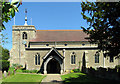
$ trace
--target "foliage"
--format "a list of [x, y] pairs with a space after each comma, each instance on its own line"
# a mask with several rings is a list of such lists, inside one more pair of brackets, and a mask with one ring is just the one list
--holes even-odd
[[116, 69], [120, 69], [120, 65], [116, 65], [115, 68]]
[[73, 69], [74, 72], [80, 72], [80, 69]]
[[8, 43], [8, 39], [7, 34], [3, 33], [5, 34], [0, 34], [1, 38], [0, 40], [0, 44], [3, 45], [6, 43]]
[[39, 71], [35, 70], [22, 70], [23, 73], [37, 73]]
[[69, 72], [73, 73], [75, 71], [72, 70]]
[[18, 68], [23, 67], [22, 65], [18, 64], [12, 64], [13, 69], [14, 68]]
[[6, 49], [1, 46], [0, 45], [0, 50], [3, 52], [1, 54], [3, 55], [0, 55], [0, 70], [4, 71], [4, 70], [8, 71], [10, 64], [9, 60], [8, 62], [9, 56], [9, 50]]
[[[0, 62], [0, 70], [5, 71], [5, 70], [8, 71], [10, 64], [10, 62], [6, 60], [0, 60], [1, 63]], [[2, 66], [1, 64], [2, 63]]]
[[9, 50], [8, 49], [4, 49], [3, 47], [2, 52], [2, 60], [8, 60], [10, 56], [9, 55]]
[[120, 50], [120, 21], [120, 2], [113, 2], [115, 3], [107, 2], [90, 2], [86, 1], [88, 2], [82, 2], [81, 4], [82, 10], [81, 15], [82, 13], [83, 19], [85, 19], [86, 20], [89, 26], [88, 28], [81, 27], [85, 33], [89, 34], [89, 38], [88, 36], [87, 40], [88, 38], [91, 43], [96, 43], [98, 44], [98, 48], [104, 52], [105, 54], [106, 56], [106, 54], [110, 56], [119, 56]]
[[9, 58], [9, 50], [4, 48], [0, 45], [0, 50], [2, 51], [1, 55], [2, 54], [0, 57], [0, 59], [4, 60], [8, 60]]
[[21, 0], [20, 1], [19, 3], [19, 0], [12, 0], [11, 4], [10, 2], [4, 2], [6, 1], [1, 2], [0, 0], [0, 3], [2, 3], [2, 28], [0, 28], [0, 31], [5, 29], [5, 27], [3, 23], [6, 22], [7, 23], [10, 19], [11, 21], [11, 17], [12, 19], [15, 15], [15, 12], [18, 12], [18, 8], [21, 4]]

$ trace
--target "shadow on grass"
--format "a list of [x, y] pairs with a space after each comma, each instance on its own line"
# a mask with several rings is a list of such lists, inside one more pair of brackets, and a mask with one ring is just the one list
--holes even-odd
[[101, 83], [108, 84], [108, 83], [111, 84], [120, 84], [120, 82], [114, 80], [110, 80], [106, 79], [98, 78], [86, 75], [77, 75], [77, 77], [73, 77], [65, 78], [63, 82], [65, 84], [103, 84]]
[[39, 82], [3, 82], [0, 84], [42, 84]]

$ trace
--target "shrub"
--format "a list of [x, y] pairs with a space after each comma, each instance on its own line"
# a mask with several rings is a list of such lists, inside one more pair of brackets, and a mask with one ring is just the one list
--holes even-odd
[[69, 72], [73, 73], [75, 71], [72, 70]]
[[12, 68], [13, 67], [17, 69], [24, 66], [21, 65], [19, 64], [12, 64]]
[[35, 70], [22, 70], [23, 73], [37, 73], [39, 71]]
[[80, 72], [80, 69], [73, 69], [74, 72]]
[[[10, 66], [10, 62], [7, 60], [0, 60], [0, 70], [5, 71], [6, 70], [7, 72]], [[1, 65], [2, 63], [2, 67]]]
[[120, 65], [116, 65], [115, 68], [115, 69], [119, 69], [120, 67]]

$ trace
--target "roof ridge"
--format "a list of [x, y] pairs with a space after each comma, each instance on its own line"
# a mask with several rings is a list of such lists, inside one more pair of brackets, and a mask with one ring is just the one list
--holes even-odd
[[84, 31], [82, 30], [35, 30], [38, 31]]

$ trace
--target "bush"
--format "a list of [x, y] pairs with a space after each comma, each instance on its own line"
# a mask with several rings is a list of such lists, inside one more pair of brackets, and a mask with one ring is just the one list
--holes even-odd
[[119, 69], [120, 67], [120, 65], [116, 65], [115, 68], [115, 69]]
[[72, 73], [75, 71], [71, 70], [71, 74]]
[[24, 66], [21, 65], [19, 64], [12, 64], [12, 67], [17, 68], [17, 69]]
[[39, 71], [35, 70], [22, 70], [23, 73], [37, 73]]
[[74, 72], [80, 72], [80, 69], [73, 69]]
[[[0, 70], [5, 71], [6, 70], [7, 72], [10, 66], [10, 62], [6, 60], [0, 60]], [[1, 64], [2, 64], [2, 65], [1, 66]]]

